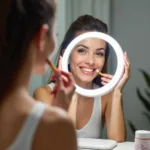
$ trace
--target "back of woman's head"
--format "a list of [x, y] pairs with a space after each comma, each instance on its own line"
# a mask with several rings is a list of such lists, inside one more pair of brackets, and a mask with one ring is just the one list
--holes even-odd
[[[108, 30], [107, 25], [105, 23], [98, 19], [93, 17], [94, 16], [88, 15], [83, 15], [78, 18], [73, 22], [68, 30], [60, 47], [60, 54], [62, 57], [65, 50], [70, 43], [78, 34], [78, 33], [83, 32], [83, 33], [86, 32], [95, 31], [105, 33], [107, 34]], [[102, 72], [107, 72], [107, 61], [109, 53], [109, 47], [107, 43], [106, 44], [105, 61], [105, 62]], [[96, 83], [100, 83], [101, 78], [99, 77], [98, 77], [93, 81]], [[101, 83], [100, 86], [102, 86]]]
[[28, 54], [28, 48], [31, 42], [35, 35], [43, 24], [45, 24], [49, 25], [49, 33], [50, 35], [52, 31], [53, 21], [55, 17], [55, 13], [56, 9], [55, 0], [1, 0], [0, 3], [0, 67], [1, 71], [0, 76], [0, 98], [1, 98], [6, 95], [6, 91], [7, 92], [11, 89], [13, 84], [14, 84], [18, 74], [21, 69], [26, 62], [26, 58]]

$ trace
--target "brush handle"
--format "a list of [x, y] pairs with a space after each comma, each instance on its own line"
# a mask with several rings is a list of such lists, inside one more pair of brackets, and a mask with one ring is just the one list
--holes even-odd
[[104, 76], [103, 75], [100, 71], [99, 74], [100, 76]]
[[55, 71], [56, 73], [56, 67], [52, 64], [50, 60], [46, 59], [46, 61], [54, 73]]

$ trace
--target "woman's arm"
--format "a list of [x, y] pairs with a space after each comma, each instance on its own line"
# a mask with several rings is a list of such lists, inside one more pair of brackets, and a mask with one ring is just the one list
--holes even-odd
[[75, 130], [72, 122], [68, 116], [66, 112], [61, 109], [55, 107], [49, 107], [46, 111], [41, 119], [33, 141], [32, 149], [35, 150], [77, 150], [77, 144]]
[[107, 135], [108, 139], [116, 140], [118, 142], [124, 142], [126, 138], [126, 129], [124, 116], [122, 104], [122, 95], [119, 91], [115, 91], [109, 94], [109, 95], [105, 97], [107, 100], [105, 116], [107, 131]]
[[[127, 53], [125, 51], [124, 56], [125, 65], [124, 68], [124, 73], [121, 79], [112, 92], [105, 96], [106, 104], [106, 108], [105, 117], [107, 128], [107, 132], [108, 138], [113, 139], [119, 142], [121, 142], [125, 141], [126, 137], [126, 129], [124, 116], [122, 102], [122, 92], [124, 87], [130, 76], [130, 64]], [[103, 81], [103, 83], [107, 82], [108, 79], [104, 78]]]

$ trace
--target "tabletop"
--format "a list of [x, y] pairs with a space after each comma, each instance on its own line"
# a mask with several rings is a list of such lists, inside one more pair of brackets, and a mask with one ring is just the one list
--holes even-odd
[[134, 150], [134, 142], [124, 142], [122, 143], [117, 143], [117, 146], [111, 150]]

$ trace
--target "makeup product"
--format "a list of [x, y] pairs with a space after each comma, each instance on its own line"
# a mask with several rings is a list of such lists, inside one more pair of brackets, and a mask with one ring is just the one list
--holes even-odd
[[46, 59], [46, 61], [54, 73], [55, 72], [56, 72], [57, 69], [56, 68], [51, 62], [49, 59]]
[[97, 68], [96, 71], [100, 76], [104, 76], [103, 75]]
[[150, 150], [150, 131], [142, 130], [137, 130], [135, 133], [135, 146], [134, 150]]

